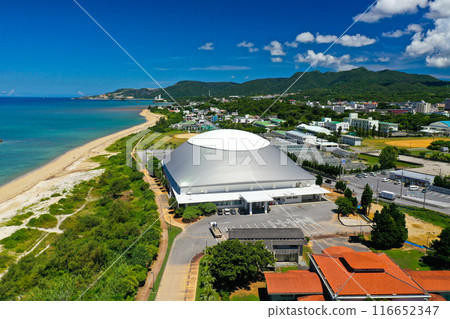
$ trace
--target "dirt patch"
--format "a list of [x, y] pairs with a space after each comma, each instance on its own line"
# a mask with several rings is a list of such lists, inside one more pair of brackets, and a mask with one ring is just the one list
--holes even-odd
[[198, 135], [198, 133], [180, 133], [182, 134], [177, 134], [172, 137], [176, 138], [183, 139], [188, 139], [194, 136]]
[[408, 241], [410, 241], [420, 245], [430, 245], [431, 241], [437, 239], [437, 236], [442, 232], [442, 228], [429, 223], [423, 221], [408, 215], [406, 215], [406, 220], [408, 231]]
[[398, 141], [392, 140], [394, 141], [387, 141], [384, 143], [392, 146], [410, 148], [425, 148], [430, 145], [430, 143], [434, 140], [436, 140], [436, 138], [430, 138], [426, 139], [411, 139]]

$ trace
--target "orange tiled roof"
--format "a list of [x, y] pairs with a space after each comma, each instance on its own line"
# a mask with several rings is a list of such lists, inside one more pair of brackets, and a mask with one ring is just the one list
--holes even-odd
[[298, 301], [325, 301], [325, 300], [323, 295], [305, 295], [307, 296], [302, 296], [297, 298]]
[[450, 271], [419, 271], [405, 270], [416, 282], [426, 290], [432, 292], [441, 292], [450, 291]]
[[268, 294], [322, 294], [323, 292], [321, 281], [316, 273], [305, 270], [297, 270], [293, 271], [289, 271], [286, 273], [264, 273], [266, 279], [267, 287]]
[[385, 269], [386, 265], [380, 260], [379, 256], [372, 252], [358, 252], [352, 251], [354, 252], [346, 252], [341, 254], [342, 257], [352, 269], [356, 271], [359, 270], [378, 269], [380, 270]]
[[[415, 282], [396, 264], [384, 253], [378, 254], [371, 253], [371, 254], [355, 252], [351, 253], [347, 252], [340, 255], [331, 256], [314, 253], [311, 257], [316, 263], [334, 292], [339, 296], [360, 295], [391, 295], [395, 294], [400, 295], [416, 295], [425, 293], [421, 287]], [[352, 264], [356, 267], [372, 267], [369, 262], [362, 261], [363, 258], [368, 258], [377, 265], [375, 267], [383, 267], [375, 272], [355, 272], [345, 264]]]
[[340, 255], [343, 253], [350, 252], [354, 252], [354, 250], [348, 247], [344, 246], [331, 246], [333, 247], [329, 247], [322, 250], [323, 254], [328, 255], [334, 256], [335, 255]]
[[438, 294], [430, 294], [431, 296], [432, 297], [428, 300], [431, 301], [447, 301], [444, 297]]

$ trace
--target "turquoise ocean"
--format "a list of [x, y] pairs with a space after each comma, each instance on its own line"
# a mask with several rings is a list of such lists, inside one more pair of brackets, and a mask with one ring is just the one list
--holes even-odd
[[144, 118], [138, 114], [154, 102], [150, 101], [107, 101], [79, 100], [67, 98], [6, 98], [0, 98], [0, 137], [3, 141], [0, 145], [0, 186], [51, 161], [69, 150], [101, 137], [145, 122]]

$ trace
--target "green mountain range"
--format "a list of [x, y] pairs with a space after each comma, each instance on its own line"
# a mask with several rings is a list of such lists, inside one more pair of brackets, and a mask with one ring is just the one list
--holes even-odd
[[[318, 99], [377, 100], [394, 101], [415, 100], [440, 101], [450, 96], [449, 81], [443, 81], [428, 75], [409, 74], [403, 72], [387, 70], [374, 72], [361, 67], [353, 70], [337, 72], [325, 72], [313, 71], [305, 73], [291, 88], [288, 92], [298, 94], [297, 98]], [[202, 96], [226, 97], [231, 95], [248, 96], [272, 94], [278, 94], [284, 92], [302, 73], [298, 72], [288, 78], [269, 78], [253, 80], [242, 83], [224, 82], [181, 81], [164, 89], [175, 98], [197, 97]], [[130, 97], [141, 99], [150, 99], [160, 95], [163, 99], [171, 100], [162, 89], [147, 89], [121, 89], [99, 96], [92, 96], [83, 98], [99, 98], [120, 99]]]

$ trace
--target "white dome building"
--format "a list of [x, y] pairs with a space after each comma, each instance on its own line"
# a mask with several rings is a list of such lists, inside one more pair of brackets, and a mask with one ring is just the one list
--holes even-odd
[[173, 151], [169, 158], [163, 159], [163, 169], [171, 185], [170, 196], [175, 196], [179, 205], [192, 205], [208, 202], [213, 202], [220, 208], [238, 207], [248, 210], [250, 214], [256, 209], [267, 211], [267, 205], [276, 201], [280, 204], [316, 200], [329, 191], [315, 185], [315, 177], [293, 162], [287, 155], [271, 145], [269, 141], [257, 135], [245, 131], [224, 129], [211, 131], [194, 136]]

